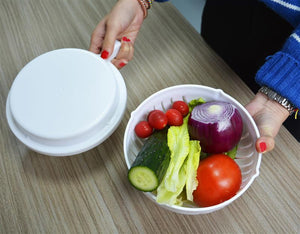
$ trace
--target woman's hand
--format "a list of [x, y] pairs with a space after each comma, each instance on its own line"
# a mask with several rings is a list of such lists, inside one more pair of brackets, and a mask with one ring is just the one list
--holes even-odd
[[268, 99], [267, 96], [261, 93], [257, 93], [254, 99], [248, 104], [245, 107], [254, 119], [257, 125], [260, 132], [261, 137], [256, 141], [256, 150], [263, 153], [269, 151], [273, 149], [275, 145], [274, 139], [283, 123], [288, 117], [290, 113], [286, 109], [276, 102]]
[[108, 15], [105, 16], [99, 23], [92, 34], [89, 51], [99, 54], [101, 53], [101, 57], [105, 59], [109, 57], [112, 53], [114, 46], [115, 40], [119, 40], [122, 42], [120, 50], [116, 58], [112, 60], [112, 63], [119, 69], [125, 66], [133, 57], [134, 50], [133, 45], [141, 26], [144, 19], [143, 12], [142, 8], [137, 0], [119, 0]]

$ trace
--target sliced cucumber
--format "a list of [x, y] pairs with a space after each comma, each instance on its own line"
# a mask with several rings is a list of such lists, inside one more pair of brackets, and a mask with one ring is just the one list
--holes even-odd
[[128, 176], [129, 180], [134, 187], [139, 190], [146, 192], [152, 191], [157, 188], [159, 184], [158, 179], [156, 175], [153, 170], [149, 169], [148, 167], [142, 166], [136, 166], [129, 171]]
[[145, 142], [142, 148], [138, 154], [130, 169], [128, 173], [128, 178], [131, 184], [137, 189], [145, 192], [154, 191], [158, 186], [165, 174], [169, 164], [170, 158], [170, 151], [167, 144], [167, 129], [165, 129], [160, 131], [154, 132]]

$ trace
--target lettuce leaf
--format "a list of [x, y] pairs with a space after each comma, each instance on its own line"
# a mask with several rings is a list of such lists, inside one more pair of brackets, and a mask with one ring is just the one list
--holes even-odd
[[166, 189], [172, 192], [176, 192], [180, 186], [176, 183], [179, 181], [179, 172], [189, 152], [189, 136], [187, 122], [188, 124], [188, 117], [189, 116], [185, 117], [182, 125], [180, 126], [173, 126], [169, 128], [167, 137], [168, 145], [169, 148], [171, 153], [169, 166], [166, 173], [164, 182], [165, 184]]
[[188, 121], [189, 116], [185, 116], [182, 126], [172, 126], [169, 128], [167, 137], [168, 139], [168, 146], [171, 152], [170, 161], [167, 171], [162, 181], [157, 190], [157, 202], [172, 205], [176, 204], [180, 205], [181, 203], [178, 197], [182, 192], [184, 188], [186, 181], [187, 175], [186, 168], [187, 164], [185, 162], [189, 152], [189, 146]]
[[189, 112], [191, 112], [195, 106], [202, 104], [206, 102], [203, 98], [197, 98], [199, 99], [194, 99], [189, 102], [188, 104], [189, 108]]
[[200, 142], [196, 140], [192, 140], [194, 141], [190, 141], [189, 153], [188, 157], [186, 161], [187, 166], [186, 167], [187, 174], [186, 185], [186, 192], [187, 200], [193, 201], [193, 191], [197, 188], [198, 184], [197, 175], [197, 171], [199, 163], [200, 157], [201, 148], [200, 146]]
[[186, 174], [187, 176], [186, 167], [186, 163], [184, 163], [182, 167], [181, 167], [177, 177], [176, 186], [177, 190], [173, 192], [174, 191], [169, 191], [166, 187], [164, 181], [160, 184], [157, 190], [157, 197], [156, 199], [158, 203], [161, 203], [171, 205], [175, 205], [182, 206], [182, 201], [179, 197], [183, 190], [186, 182]]
[[170, 161], [167, 171], [162, 181], [157, 190], [157, 202], [172, 205], [182, 205], [182, 199], [180, 196], [186, 187], [187, 199], [193, 201], [193, 197], [192, 193], [196, 188], [198, 184], [196, 177], [198, 165], [199, 164], [201, 147], [199, 141], [190, 141], [188, 131], [188, 116], [185, 116], [183, 125], [179, 126], [173, 126], [169, 128], [168, 133], [168, 146], [171, 152]]
[[233, 159], [235, 159], [237, 152], [238, 145], [237, 144], [234, 148], [229, 151], [225, 153], [227, 155]]

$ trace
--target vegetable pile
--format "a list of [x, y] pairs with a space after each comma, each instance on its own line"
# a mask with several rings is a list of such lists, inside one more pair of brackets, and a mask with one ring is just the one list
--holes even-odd
[[144, 144], [128, 172], [128, 178], [131, 184], [137, 189], [146, 192], [155, 192], [156, 196], [157, 202], [165, 204], [181, 206], [185, 200], [193, 202], [201, 207], [205, 207], [215, 205], [227, 200], [234, 196], [240, 189], [242, 178], [240, 168], [234, 160], [238, 143], [241, 137], [243, 128], [242, 118], [236, 107], [230, 103], [217, 101], [210, 102], [206, 102], [201, 98], [190, 101], [189, 105], [183, 101], [175, 101], [170, 109], [165, 112], [158, 110], [154, 110], [149, 113], [146, 120], [140, 121], [136, 126], [134, 131], [138, 137], [145, 138]]

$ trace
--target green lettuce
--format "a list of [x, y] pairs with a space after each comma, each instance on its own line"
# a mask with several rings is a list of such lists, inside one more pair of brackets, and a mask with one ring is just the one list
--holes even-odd
[[181, 206], [182, 205], [182, 201], [179, 197], [183, 190], [186, 182], [186, 174], [187, 176], [186, 169], [186, 163], [184, 163], [182, 167], [181, 167], [177, 176], [176, 186], [177, 190], [175, 191], [170, 191], [166, 188], [165, 184], [166, 186], [165, 180], [160, 184], [157, 190], [157, 202], [171, 205], [177, 205]]
[[186, 186], [188, 199], [192, 199], [192, 195], [193, 191], [197, 186], [196, 172], [198, 167], [201, 148], [200, 147], [199, 141], [190, 141], [188, 131], [188, 116], [185, 116], [183, 125], [179, 126], [173, 126], [169, 128], [168, 133], [168, 146], [171, 152], [170, 161], [167, 171], [164, 177], [157, 190], [157, 202], [172, 205], [182, 205], [182, 201], [180, 195]]
[[199, 99], [194, 99], [189, 102], [188, 104], [189, 108], [189, 112], [191, 112], [195, 106], [202, 104], [206, 102], [203, 98], [197, 98]]
[[197, 171], [199, 163], [200, 157], [201, 148], [200, 146], [200, 142], [196, 140], [192, 140], [194, 141], [190, 141], [190, 149], [188, 157], [186, 162], [187, 166], [185, 167], [187, 167], [186, 172], [187, 170], [186, 188], [186, 192], [187, 200], [193, 201], [193, 191], [197, 188], [198, 184], [197, 175]]
[[237, 144], [234, 148], [229, 151], [225, 153], [227, 155], [233, 159], [235, 159], [237, 152], [238, 145]]
[[173, 126], [169, 128], [167, 137], [168, 145], [169, 148], [171, 153], [169, 166], [166, 173], [165, 178], [165, 183], [166, 189], [172, 192], [176, 192], [178, 190], [177, 185], [177, 181], [179, 181], [179, 172], [189, 152], [189, 136], [187, 123], [188, 121], [188, 117], [189, 116], [185, 117], [182, 125], [180, 126]]

